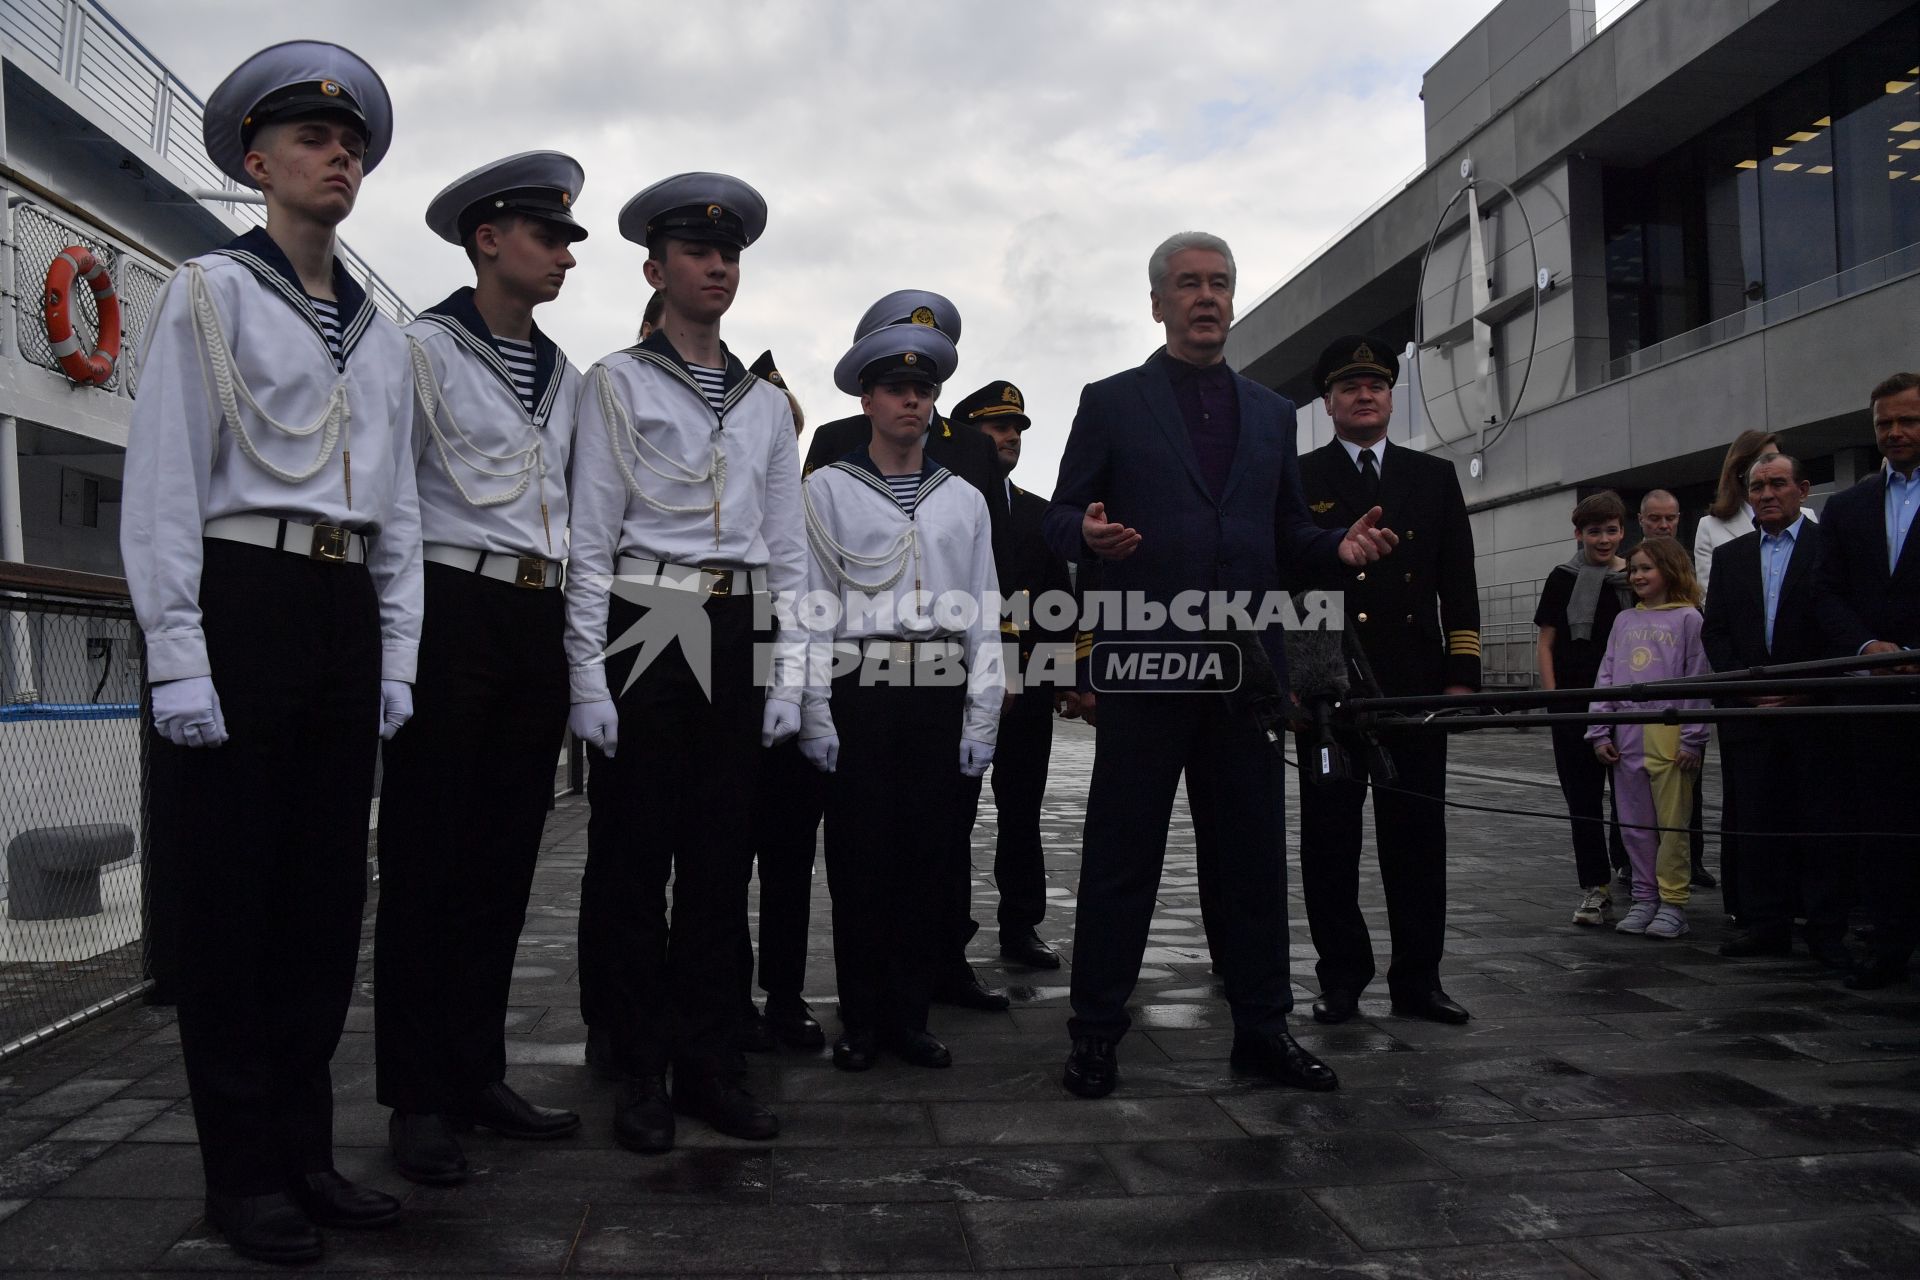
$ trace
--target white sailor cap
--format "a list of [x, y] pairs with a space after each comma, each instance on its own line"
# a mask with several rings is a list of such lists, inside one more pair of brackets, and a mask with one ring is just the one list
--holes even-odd
[[837, 388], [849, 395], [858, 395], [873, 385], [889, 380], [920, 381], [937, 386], [948, 380], [957, 369], [958, 353], [951, 339], [934, 327], [915, 324], [885, 325], [858, 339], [836, 365], [833, 379]]
[[583, 168], [573, 158], [557, 151], [531, 151], [516, 154], [481, 166], [448, 185], [430, 202], [425, 216], [428, 227], [450, 243], [462, 244], [477, 226], [508, 210], [556, 224], [575, 242], [589, 235], [572, 217], [571, 208], [584, 184]]
[[905, 289], [892, 292], [878, 300], [862, 315], [856, 327], [854, 336], [857, 340], [886, 325], [912, 324], [935, 327], [957, 345], [961, 335], [961, 318], [955, 305], [945, 296], [926, 290]]
[[724, 244], [743, 250], [762, 235], [767, 221], [767, 206], [763, 197], [748, 183], [725, 174], [703, 172], [677, 174], [650, 185], [629, 200], [619, 215], [619, 231], [626, 239], [645, 246], [661, 237]]
[[278, 44], [254, 54], [227, 76], [208, 98], [203, 115], [203, 135], [208, 155], [222, 172], [248, 188], [258, 186], [245, 172], [244, 159], [255, 131], [265, 123], [337, 113], [356, 121], [366, 141], [362, 172], [371, 173], [387, 152], [392, 136], [392, 102], [378, 73], [359, 56], [341, 46], [323, 41], [300, 40]]

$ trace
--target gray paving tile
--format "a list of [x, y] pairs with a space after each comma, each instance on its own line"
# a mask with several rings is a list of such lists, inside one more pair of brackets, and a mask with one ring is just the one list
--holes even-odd
[[1279, 1258], [1242, 1262], [1187, 1264], [1180, 1268], [1181, 1280], [1577, 1280], [1589, 1280], [1589, 1272], [1573, 1263], [1552, 1245], [1540, 1243], [1514, 1243], [1393, 1252], [1370, 1252], [1360, 1260], [1300, 1258]]
[[1864, 1104], [1838, 1104], [1813, 1107], [1788, 1107], [1749, 1111], [1731, 1109], [1690, 1113], [1684, 1117], [1692, 1124], [1760, 1156], [1808, 1155], [1863, 1150], [1881, 1150], [1920, 1147], [1920, 1111]]
[[1449, 1170], [1399, 1135], [1380, 1132], [1348, 1132], [1219, 1140], [1150, 1142], [1108, 1146], [1103, 1153], [1127, 1191], [1137, 1194], [1202, 1194], [1225, 1191], [1445, 1178]]
[[1741, 1148], [1708, 1132], [1666, 1115], [1554, 1121], [1424, 1130], [1409, 1134], [1409, 1140], [1453, 1171], [1468, 1177], [1527, 1170], [1618, 1168], [1733, 1159], [1744, 1154]]
[[1629, 1223], [1639, 1233], [1701, 1224], [1700, 1218], [1615, 1169], [1583, 1172], [1532, 1173], [1483, 1178], [1319, 1189], [1307, 1193], [1346, 1231], [1366, 1249], [1396, 1249], [1510, 1240], [1575, 1237]]
[[47, 1197], [32, 1201], [0, 1223], [0, 1253], [8, 1270], [36, 1268], [67, 1271], [95, 1271], [113, 1269], [138, 1269], [156, 1261], [202, 1215], [201, 1199], [78, 1200]]
[[954, 1206], [946, 1204], [774, 1205], [748, 1215], [722, 1207], [648, 1206], [597, 1207], [588, 1215], [571, 1258], [571, 1270], [583, 1273], [690, 1275], [778, 1270], [803, 1274], [872, 1271], [887, 1273], [970, 1269], [967, 1247]]
[[1302, 1132], [1339, 1133], [1354, 1130], [1406, 1130], [1450, 1125], [1522, 1121], [1528, 1114], [1480, 1089], [1465, 1085], [1433, 1089], [1344, 1089], [1332, 1094], [1310, 1095], [1271, 1091], [1220, 1099], [1221, 1109], [1250, 1134], [1266, 1135]]
[[805, 1203], [1027, 1199], [1052, 1199], [1119, 1194], [1123, 1187], [1099, 1151], [1092, 1147], [1024, 1146], [983, 1147], [945, 1146], [884, 1148], [876, 1150], [806, 1150], [778, 1152], [774, 1158], [774, 1200]]
[[1876, 1217], [1838, 1221], [1797, 1222], [1659, 1232], [1653, 1234], [1629, 1233], [1569, 1239], [1556, 1242], [1563, 1254], [1591, 1274], [1615, 1280], [1668, 1280], [1672, 1277], [1761, 1276], [1811, 1280], [1845, 1277], [1885, 1277], [1912, 1273], [1916, 1237], [1895, 1224]]
[[[781, 1123], [778, 1144], [781, 1149], [810, 1146], [857, 1147], [928, 1144], [936, 1139], [927, 1105], [909, 1102], [848, 1102], [811, 1103], [779, 1102], [774, 1104]], [[724, 1136], [696, 1122], [681, 1125], [676, 1145], [761, 1148], [764, 1144]]]
[[50, 1188], [50, 1194], [65, 1197], [132, 1199], [173, 1197], [190, 1198], [203, 1194], [202, 1164], [197, 1144], [124, 1143], [111, 1148]]
[[7, 1114], [13, 1118], [55, 1117], [65, 1119], [75, 1118], [134, 1083], [133, 1077], [86, 1078], [82, 1077], [56, 1085], [10, 1109]]
[[1765, 1158], [1710, 1164], [1636, 1170], [1630, 1175], [1711, 1222], [1725, 1224], [1920, 1212], [1920, 1154], [1904, 1151]]
[[983, 1268], [1059, 1267], [1117, 1262], [1191, 1261], [1278, 1256], [1356, 1256], [1352, 1243], [1298, 1191], [1242, 1191], [1200, 1196], [1141, 1196], [1119, 1199], [965, 1204], [960, 1207], [974, 1259]]
[[1137, 1098], [1121, 1092], [1093, 1101], [1065, 1097], [1062, 1090], [1059, 1101], [991, 1103], [940, 1103], [931, 1107], [935, 1129], [942, 1144], [964, 1145], [1175, 1140], [1238, 1136], [1241, 1130], [1211, 1098]]
[[23, 1149], [0, 1163], [0, 1198], [29, 1198], [42, 1194], [109, 1150], [113, 1144], [106, 1142], [51, 1142], [42, 1140]]
[[1727, 1073], [1694, 1071], [1563, 1077], [1545, 1082], [1489, 1081], [1482, 1087], [1538, 1119], [1551, 1119], [1611, 1115], [1627, 1115], [1722, 1107], [1750, 1108], [1787, 1105], [1788, 1100]]

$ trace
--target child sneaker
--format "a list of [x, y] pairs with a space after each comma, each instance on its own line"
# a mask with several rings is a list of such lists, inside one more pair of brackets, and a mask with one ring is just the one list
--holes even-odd
[[1662, 904], [1651, 921], [1643, 928], [1646, 936], [1667, 939], [1677, 938], [1687, 934], [1690, 930], [1684, 909], [1676, 905]]
[[1652, 900], [1647, 901], [1636, 901], [1626, 916], [1615, 925], [1616, 931], [1627, 934], [1645, 934], [1658, 913], [1658, 905]]
[[1609, 887], [1602, 885], [1587, 889], [1582, 903], [1573, 915], [1572, 920], [1576, 925], [1599, 926], [1612, 919], [1612, 899]]

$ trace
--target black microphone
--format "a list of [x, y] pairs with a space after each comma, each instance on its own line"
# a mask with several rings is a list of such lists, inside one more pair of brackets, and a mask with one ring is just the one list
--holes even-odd
[[1350, 693], [1351, 683], [1342, 632], [1294, 629], [1284, 633], [1290, 687], [1310, 724], [1301, 734], [1302, 767], [1315, 783], [1322, 784], [1353, 778], [1352, 764], [1345, 749], [1336, 739], [1331, 721], [1335, 707]]

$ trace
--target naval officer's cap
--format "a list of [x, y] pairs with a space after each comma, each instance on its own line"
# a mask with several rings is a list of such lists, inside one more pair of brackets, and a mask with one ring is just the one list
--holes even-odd
[[258, 129], [267, 124], [324, 115], [344, 116], [358, 127], [366, 142], [362, 171], [370, 174], [388, 151], [392, 133], [392, 103], [382, 79], [367, 62], [343, 47], [329, 42], [302, 40], [277, 44], [253, 55], [227, 76], [209, 96], [203, 115], [203, 135], [208, 155], [222, 172], [248, 188], [258, 186], [244, 168], [244, 159]]
[[834, 368], [834, 385], [848, 395], [858, 395], [880, 383], [891, 381], [922, 382], [936, 387], [950, 378], [957, 367], [958, 353], [950, 338], [931, 325], [885, 325], [858, 339]]
[[1011, 422], [1022, 433], [1031, 426], [1031, 421], [1025, 410], [1023, 395], [1015, 385], [1005, 380], [995, 380], [967, 396], [956, 405], [950, 416], [952, 421], [975, 425], [991, 420]]
[[764, 231], [768, 213], [765, 199], [748, 183], [728, 175], [706, 172], [676, 174], [651, 185], [630, 199], [619, 214], [619, 233], [626, 239], [652, 248], [662, 237], [721, 244], [740, 249], [750, 246]]
[[1367, 376], [1376, 376], [1384, 379], [1390, 387], [1398, 380], [1399, 360], [1397, 351], [1384, 341], [1363, 335], [1353, 334], [1337, 338], [1324, 349], [1315, 366], [1315, 384], [1323, 394], [1330, 390], [1332, 384], [1343, 379]]
[[529, 151], [504, 158], [478, 168], [451, 183], [434, 197], [426, 212], [427, 226], [443, 239], [462, 245], [477, 226], [510, 211], [556, 224], [572, 242], [586, 238], [589, 233], [574, 220], [571, 209], [584, 184], [583, 168], [571, 157], [555, 151]]
[[886, 325], [911, 324], [936, 328], [955, 344], [961, 339], [961, 318], [955, 305], [945, 296], [927, 290], [907, 289], [889, 293], [874, 303], [860, 318], [854, 333], [855, 341]]

